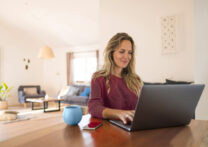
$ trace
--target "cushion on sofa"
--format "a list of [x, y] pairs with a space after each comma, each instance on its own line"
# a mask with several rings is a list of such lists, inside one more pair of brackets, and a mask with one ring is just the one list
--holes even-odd
[[80, 96], [88, 96], [89, 98], [90, 92], [90, 87], [86, 87], [82, 93], [81, 92]]
[[192, 84], [194, 82], [184, 81], [176, 81], [168, 79], [166, 79], [166, 84]]
[[84, 90], [86, 86], [87, 85], [73, 85], [74, 87], [79, 88], [79, 93], [78, 91], [77, 96], [79, 96]]
[[27, 87], [29, 88], [24, 88], [23, 90], [26, 96], [27, 95], [37, 95], [38, 93], [37, 92], [37, 88], [33, 87], [35, 88], [31, 87]]
[[68, 90], [69, 90], [70, 86], [66, 86], [62, 88], [59, 93], [57, 97], [59, 98], [67, 94]]
[[79, 88], [74, 86], [70, 86], [68, 91], [66, 95], [69, 96], [77, 96], [79, 92], [80, 89]]

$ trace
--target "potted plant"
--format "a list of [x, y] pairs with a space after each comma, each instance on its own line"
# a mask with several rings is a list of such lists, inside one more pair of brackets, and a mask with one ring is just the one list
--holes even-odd
[[7, 109], [8, 108], [7, 99], [9, 96], [9, 94], [13, 87], [11, 87], [9, 88], [5, 82], [2, 82], [1, 86], [0, 84], [0, 109]]

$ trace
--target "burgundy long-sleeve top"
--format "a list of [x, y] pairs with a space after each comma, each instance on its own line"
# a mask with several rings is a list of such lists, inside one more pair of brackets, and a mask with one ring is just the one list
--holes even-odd
[[102, 113], [105, 108], [109, 108], [127, 110], [134, 110], [136, 106], [138, 98], [138, 96], [131, 91], [130, 90], [125, 83], [122, 78], [118, 77], [114, 76], [116, 75], [111, 75], [110, 78], [109, 82], [110, 86], [110, 91], [111, 92], [107, 93], [107, 89], [105, 77], [99, 77], [95, 79], [92, 79], [91, 84], [91, 89], [90, 98], [88, 102], [88, 110], [89, 112], [93, 117], [102, 118]]

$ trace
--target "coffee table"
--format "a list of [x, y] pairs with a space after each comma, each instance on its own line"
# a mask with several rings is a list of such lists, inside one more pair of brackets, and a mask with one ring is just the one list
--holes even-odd
[[[60, 111], [60, 102], [64, 99], [50, 98], [47, 99], [43, 98], [28, 98], [27, 101], [31, 103], [31, 108], [32, 110], [36, 110], [43, 109], [44, 111], [44, 113], [49, 112]], [[47, 110], [48, 108], [48, 103], [50, 102], [58, 102], [58, 108], [56, 109], [51, 110]], [[43, 105], [43, 107], [41, 108], [37, 108], [39, 109], [35, 108], [34, 107], [34, 103], [42, 103]]]

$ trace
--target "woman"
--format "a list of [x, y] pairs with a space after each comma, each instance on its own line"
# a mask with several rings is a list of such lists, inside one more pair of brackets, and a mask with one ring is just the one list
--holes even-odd
[[105, 56], [104, 60], [106, 60], [104, 64], [103, 69], [95, 73], [92, 78], [91, 85], [91, 92], [90, 99], [88, 103], [89, 113], [94, 117], [108, 119], [120, 119], [125, 125], [129, 121], [133, 121], [134, 112], [138, 98], [139, 94], [143, 84], [140, 78], [135, 72], [135, 47], [133, 39], [126, 33], [118, 33], [111, 38], [104, 52]]

